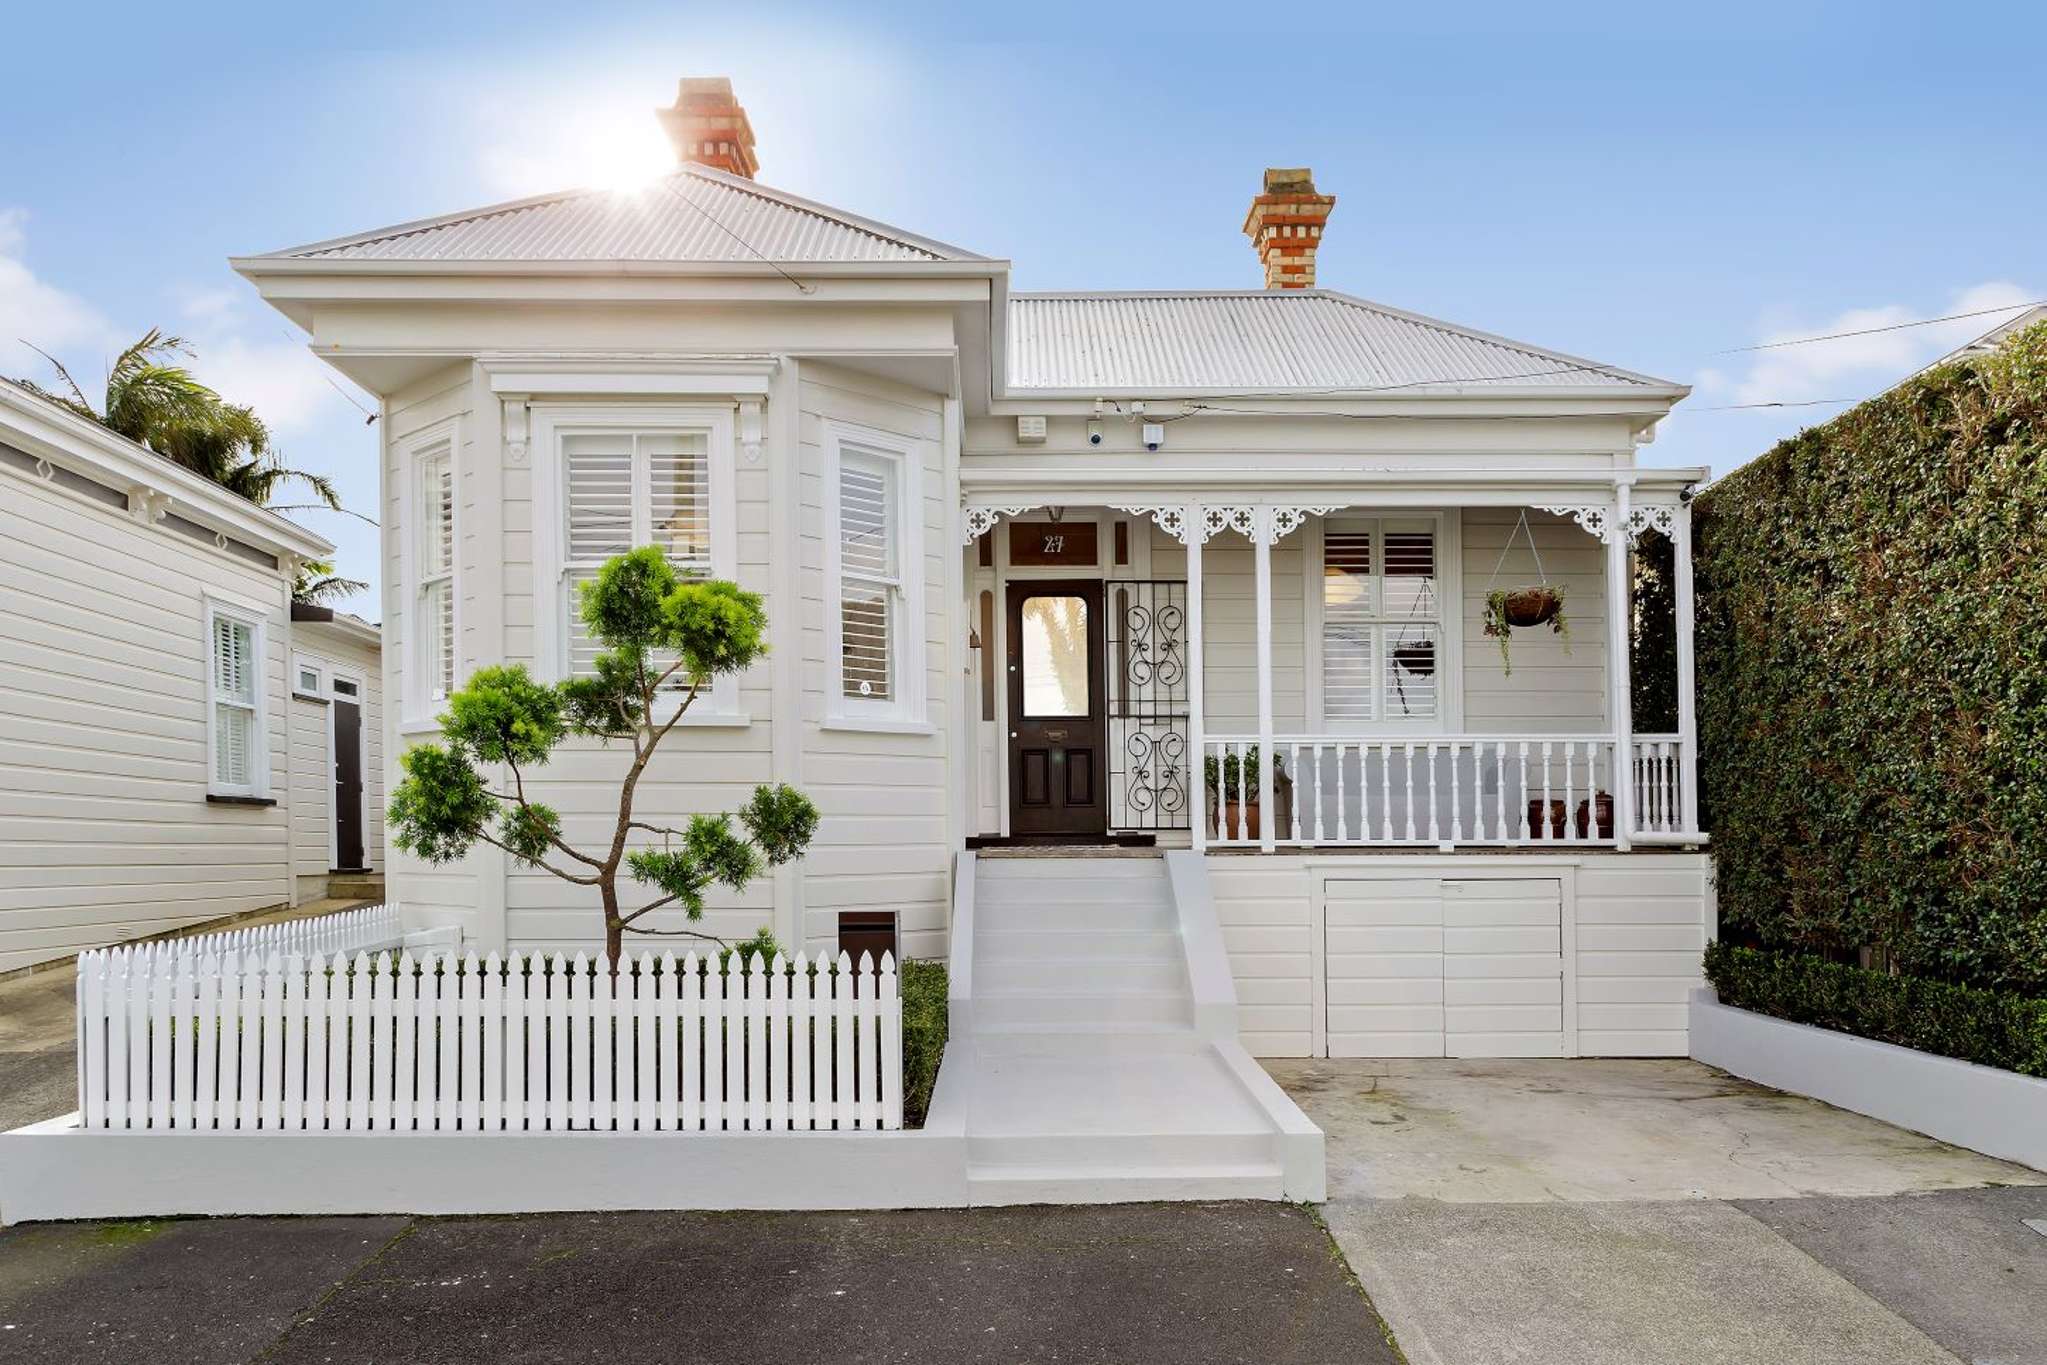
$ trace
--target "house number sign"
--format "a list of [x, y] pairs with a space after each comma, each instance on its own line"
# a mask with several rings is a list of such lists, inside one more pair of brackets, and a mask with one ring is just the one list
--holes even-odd
[[1094, 521], [1081, 522], [1013, 522], [1009, 524], [1009, 561], [1013, 567], [1095, 567], [1098, 563], [1098, 526]]

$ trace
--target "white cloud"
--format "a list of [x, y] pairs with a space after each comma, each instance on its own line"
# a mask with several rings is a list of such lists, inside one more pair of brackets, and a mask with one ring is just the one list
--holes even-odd
[[33, 347], [65, 359], [84, 385], [94, 372], [72, 364], [80, 357], [116, 344], [117, 330], [105, 316], [84, 300], [39, 278], [26, 261], [28, 215], [24, 209], [0, 209], [0, 373], [44, 382], [54, 377], [47, 362]]
[[1769, 326], [1757, 339], [1761, 344], [1849, 332], [1868, 333], [1753, 353], [1746, 373], [1730, 379], [1713, 369], [1700, 374], [1700, 388], [1726, 389], [1731, 403], [1749, 404], [1863, 397], [1881, 389], [2009, 318], [2009, 313], [1960, 318], [1954, 321], [1882, 331], [1927, 316], [1944, 316], [2020, 306], [2040, 299], [2040, 293], [2009, 281], [1992, 281], [1958, 290], [1944, 305], [1928, 309], [1897, 303], [1849, 309], [1823, 320]]

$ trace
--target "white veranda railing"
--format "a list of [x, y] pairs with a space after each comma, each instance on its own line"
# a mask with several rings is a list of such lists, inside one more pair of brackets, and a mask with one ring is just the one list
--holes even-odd
[[[1451, 736], [1381, 737], [1285, 735], [1274, 738], [1275, 843], [1282, 846], [1607, 845], [1615, 842], [1616, 743], [1607, 736]], [[1204, 739], [1205, 809], [1211, 846], [1256, 846], [1264, 832], [1255, 736]], [[1626, 776], [1633, 798], [1632, 837], [1676, 839], [1687, 835], [1681, 741], [1674, 735], [1634, 736]]]
[[[1282, 845], [1607, 844], [1614, 842], [1614, 741], [1609, 737], [1568, 736], [1496, 737], [1445, 736], [1381, 737], [1287, 735], [1275, 737], [1275, 842]], [[1260, 748], [1256, 738], [1210, 737], [1203, 744], [1217, 776], [1208, 801], [1212, 845], [1256, 845], [1262, 829], [1255, 761]]]
[[114, 949], [80, 955], [78, 981], [80, 1110], [84, 1128], [160, 1132], [731, 1131], [900, 1128], [902, 1121], [901, 1007], [894, 959], [798, 954], [793, 961], [643, 954], [612, 972], [586, 957], [439, 955], [251, 953], [197, 956]]

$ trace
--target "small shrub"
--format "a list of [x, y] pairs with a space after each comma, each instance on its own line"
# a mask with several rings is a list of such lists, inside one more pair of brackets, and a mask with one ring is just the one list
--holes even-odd
[[924, 1124], [948, 1035], [948, 977], [944, 963], [906, 959], [901, 965], [900, 985], [902, 1000], [904, 1118], [905, 1128], [920, 1128]]
[[1716, 941], [1706, 950], [1705, 971], [1725, 1005], [2027, 1075], [2047, 1078], [2047, 999], [1865, 969], [1806, 954], [1768, 951]]

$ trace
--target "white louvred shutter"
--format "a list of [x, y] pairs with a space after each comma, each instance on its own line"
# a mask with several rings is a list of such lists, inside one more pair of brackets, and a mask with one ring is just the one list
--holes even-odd
[[247, 788], [253, 784], [253, 771], [255, 678], [254, 631], [247, 623], [216, 615], [213, 634], [214, 726], [214, 779], [218, 787]]
[[892, 698], [894, 598], [898, 587], [895, 468], [893, 462], [846, 451], [840, 459], [839, 524], [842, 678], [843, 696], [868, 701], [886, 701]]
[[1373, 532], [1370, 528], [1342, 529], [1332, 523], [1324, 532], [1323, 637], [1323, 696], [1325, 717], [1332, 721], [1358, 721], [1374, 719], [1375, 623], [1379, 616], [1378, 584], [1373, 574]]
[[1387, 719], [1431, 720], [1438, 715], [1440, 640], [1435, 537], [1433, 529], [1389, 529], [1384, 534], [1383, 590], [1387, 623], [1383, 632], [1386, 675], [1384, 694]]
[[711, 572], [709, 469], [707, 437], [699, 433], [649, 433], [637, 437], [638, 449], [645, 462], [649, 486], [649, 514], [653, 541], [664, 550], [678, 574], [687, 577], [709, 577]]
[[632, 548], [634, 535], [634, 437], [629, 433], [582, 433], [563, 437], [566, 495], [566, 530], [563, 592], [569, 644], [569, 671], [574, 677], [591, 674], [599, 646], [589, 635], [581, 619], [579, 585], [593, 578], [605, 561]]

